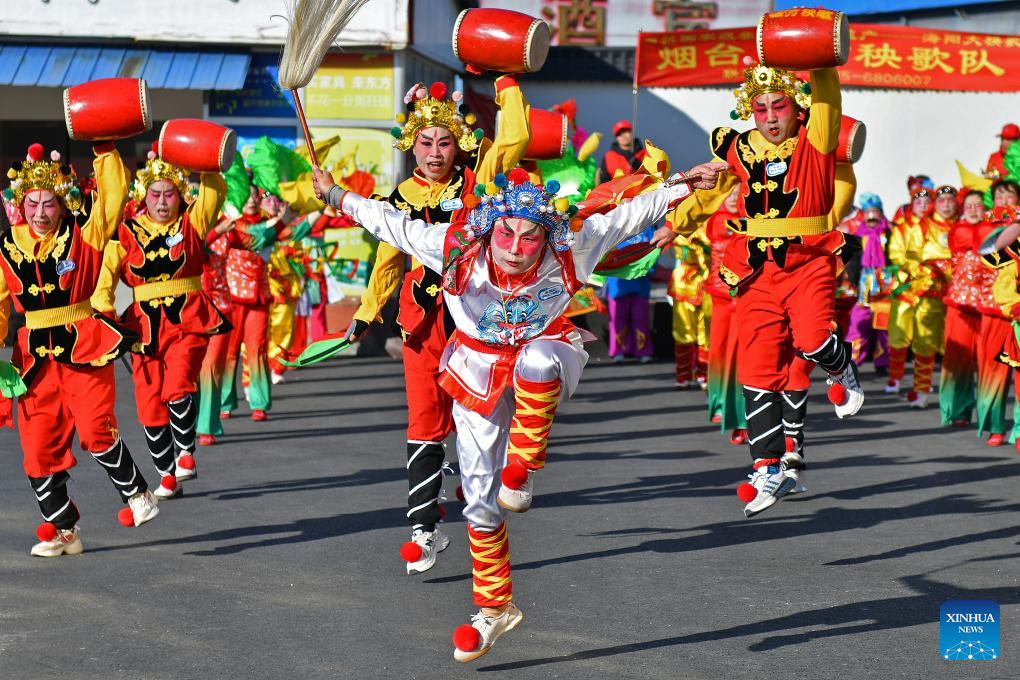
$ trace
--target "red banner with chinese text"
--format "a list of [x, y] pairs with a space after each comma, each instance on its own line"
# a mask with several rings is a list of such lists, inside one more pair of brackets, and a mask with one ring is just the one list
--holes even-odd
[[[852, 24], [850, 57], [847, 64], [838, 69], [843, 85], [883, 88], [1005, 92], [1020, 91], [1020, 36], [976, 34], [885, 24]], [[636, 83], [646, 87], [685, 87], [739, 83], [742, 78], [742, 59], [746, 55], [757, 61], [754, 28], [639, 34], [636, 65]]]

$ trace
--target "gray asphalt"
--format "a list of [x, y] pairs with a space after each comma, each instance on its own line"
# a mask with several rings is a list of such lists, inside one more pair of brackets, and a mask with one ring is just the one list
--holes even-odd
[[[1012, 447], [988, 448], [970, 432], [941, 429], [936, 409], [910, 411], [865, 370], [870, 395], [859, 418], [837, 422], [816, 384], [808, 427], [809, 493], [746, 521], [733, 490], [750, 466], [746, 447], [732, 447], [707, 420], [702, 393], [673, 392], [669, 363], [612, 365], [593, 359], [573, 400], [562, 406], [552, 433], [549, 468], [539, 476], [533, 511], [510, 519], [514, 590], [526, 619], [486, 656], [467, 666], [452, 661], [451, 631], [472, 613], [466, 538], [453, 478], [448, 478], [447, 529], [454, 541], [431, 572], [408, 578], [396, 551], [407, 536], [403, 513], [404, 408], [400, 365], [386, 358], [340, 359], [303, 371], [277, 390], [269, 422], [252, 423], [243, 404], [220, 445], [199, 450], [199, 477], [149, 525], [125, 530], [114, 521], [119, 504], [99, 466], [84, 457], [73, 473], [72, 492], [83, 512], [84, 556], [45, 560], [28, 556], [39, 514], [21, 468], [16, 433], [0, 431], [0, 677], [9, 680], [44, 678], [727, 678], [1015, 678], [1020, 642], [1018, 483], [1020, 459]], [[992, 599], [1002, 606], [1002, 657], [992, 662], [948, 662], [939, 657], [939, 607], [948, 599]], [[119, 366], [121, 431], [151, 480], [154, 476], [135, 420], [128, 374]]]

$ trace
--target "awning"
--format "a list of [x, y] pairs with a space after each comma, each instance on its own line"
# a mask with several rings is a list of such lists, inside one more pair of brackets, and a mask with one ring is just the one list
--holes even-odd
[[243, 87], [251, 56], [246, 53], [238, 53], [96, 47], [53, 46], [0, 43], [0, 85], [55, 87], [65, 87], [100, 78], [119, 77], [145, 78], [150, 88], [204, 90], [235, 90]]

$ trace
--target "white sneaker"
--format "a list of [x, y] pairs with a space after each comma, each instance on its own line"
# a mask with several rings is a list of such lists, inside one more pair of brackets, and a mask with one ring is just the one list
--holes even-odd
[[245, 401], [251, 402], [250, 401], [250, 388], [248, 387], [244, 387], [243, 390], [243, 394]]
[[834, 376], [830, 375], [827, 380], [828, 385], [840, 384], [845, 392], [844, 402], [838, 404], [833, 402], [834, 409], [838, 418], [842, 419], [855, 415], [860, 410], [864, 400], [864, 393], [859, 381], [859, 376], [856, 364], [851, 360], [841, 374]]
[[885, 387], [884, 390], [886, 394], [897, 394], [900, 388], [900, 384], [901, 384], [899, 380], [890, 380]]
[[146, 492], [136, 494], [128, 499], [128, 507], [130, 508], [134, 522], [134, 526], [139, 526], [155, 518], [159, 513], [159, 509], [156, 501], [151, 492], [145, 491]]
[[917, 393], [914, 398], [908, 401], [909, 407], [917, 409], [923, 409], [927, 407], [928, 403], [928, 393]]
[[159, 500], [166, 500], [178, 497], [183, 493], [183, 487], [179, 484], [174, 476], [168, 475], [161, 479], [159, 486], [153, 492], [153, 496]]
[[407, 571], [408, 575], [426, 572], [435, 565], [438, 553], [446, 549], [450, 543], [450, 538], [437, 527], [435, 531], [430, 532], [420, 529], [414, 530], [410, 542], [420, 547], [421, 555], [418, 560], [407, 563]]
[[53, 539], [46, 541], [41, 541], [33, 546], [30, 552], [32, 556], [47, 557], [55, 557], [63, 555], [80, 555], [84, 549], [80, 537], [79, 527], [76, 526], [69, 530], [58, 530], [56, 535]]
[[461, 662], [466, 662], [474, 660], [486, 654], [501, 635], [514, 629], [523, 621], [523, 612], [511, 601], [503, 612], [497, 616], [487, 616], [481, 611], [471, 617], [471, 626], [477, 630], [479, 639], [477, 647], [473, 650], [465, 651], [455, 647], [454, 654], [454, 659]]
[[807, 491], [806, 482], [806, 473], [804, 469], [803, 457], [796, 450], [785, 453], [781, 460], [781, 466], [786, 475], [795, 481], [796, 485], [788, 493], [788, 495], [803, 493]]
[[271, 371], [271, 384], [276, 385], [286, 382], [284, 374], [276, 371]]
[[528, 511], [532, 505], [533, 495], [532, 487], [534, 470], [528, 470], [527, 480], [517, 489], [512, 489], [502, 484], [497, 499], [497, 504], [507, 510], [517, 513], [522, 513]]
[[745, 517], [751, 517], [769, 508], [796, 486], [796, 480], [788, 476], [779, 464], [759, 467], [749, 476], [750, 484], [757, 492], [754, 498], [745, 505], [744, 511]]
[[177, 458], [176, 463], [175, 477], [177, 482], [181, 482], [192, 479], [197, 478], [197, 466], [193, 455], [189, 454], [183, 454]]

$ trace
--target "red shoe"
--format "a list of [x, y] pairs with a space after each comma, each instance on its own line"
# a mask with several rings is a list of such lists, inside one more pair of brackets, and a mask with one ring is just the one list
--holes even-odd
[[220, 415], [221, 420], [226, 420], [231, 418], [231, 412], [229, 411], [222, 411], [221, 410]]
[[211, 446], [216, 444], [217, 440], [214, 435], [204, 434], [200, 434], [198, 438], [198, 444], [201, 446]]
[[260, 422], [268, 420], [268, 414], [263, 410], [257, 409], [252, 411], [251, 418], [253, 421]]
[[999, 446], [1004, 443], [1006, 438], [1004, 434], [997, 433], [993, 433], [988, 436], [987, 445], [990, 446]]
[[958, 419], [951, 422], [951, 427], [956, 428], [968, 428], [970, 425], [970, 421], [966, 419]]
[[731, 445], [742, 445], [747, 443], [747, 430], [739, 428], [734, 430], [731, 434], [730, 441]]
[[720, 424], [722, 421], [722, 415], [718, 413], [712, 416], [711, 421], [714, 424]]

